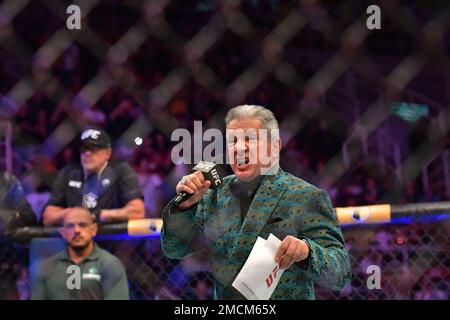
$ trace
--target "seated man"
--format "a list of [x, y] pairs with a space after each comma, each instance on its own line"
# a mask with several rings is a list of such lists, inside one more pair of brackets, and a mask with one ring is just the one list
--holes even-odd
[[110, 137], [101, 129], [87, 129], [81, 135], [81, 142], [80, 151], [81, 165], [68, 165], [60, 171], [53, 186], [52, 193], [43, 214], [43, 222], [45, 226], [53, 226], [60, 225], [69, 208], [79, 206], [86, 208], [95, 213], [99, 216], [99, 221], [106, 222], [123, 221], [144, 218], [145, 212], [142, 192], [141, 192], [137, 175], [126, 162], [109, 162], [112, 153]]
[[4, 172], [0, 172], [0, 236], [7, 234], [17, 227], [30, 226], [36, 224], [36, 217], [31, 207], [27, 201], [24, 191], [19, 181], [11, 174]]
[[70, 208], [64, 216], [63, 225], [59, 230], [62, 236], [67, 241], [67, 249], [53, 256], [42, 261], [37, 267], [36, 275], [32, 285], [31, 299], [38, 300], [48, 299], [53, 300], [98, 300], [102, 299], [125, 300], [129, 299], [128, 285], [125, 270], [120, 260], [105, 250], [101, 249], [94, 243], [93, 238], [98, 230], [92, 214], [84, 208]]

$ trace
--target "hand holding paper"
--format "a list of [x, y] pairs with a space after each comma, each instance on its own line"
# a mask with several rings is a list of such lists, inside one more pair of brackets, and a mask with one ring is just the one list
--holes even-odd
[[248, 299], [255, 300], [268, 300], [271, 296], [277, 285], [284, 271], [285, 270], [280, 269], [278, 263], [275, 262], [275, 255], [279, 246], [282, 242], [271, 233], [266, 241], [259, 236], [246, 262], [238, 275], [232, 285], [242, 294]]

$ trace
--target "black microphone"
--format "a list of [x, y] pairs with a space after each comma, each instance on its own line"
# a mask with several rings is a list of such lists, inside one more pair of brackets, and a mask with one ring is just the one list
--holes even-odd
[[[214, 189], [219, 187], [222, 185], [225, 174], [223, 167], [215, 163], [202, 161], [195, 166], [194, 165], [193, 171], [198, 171], [202, 172], [204, 179], [211, 182], [210, 188]], [[171, 202], [178, 206], [192, 195], [186, 192], [182, 192], [173, 198]]]

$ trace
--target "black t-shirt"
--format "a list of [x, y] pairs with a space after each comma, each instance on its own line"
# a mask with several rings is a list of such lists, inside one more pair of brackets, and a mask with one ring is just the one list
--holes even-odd
[[264, 177], [265, 176], [259, 176], [251, 181], [245, 182], [239, 180], [232, 184], [231, 187], [232, 193], [239, 199], [240, 203], [241, 219], [242, 224], [244, 220], [253, 201], [255, 195]]
[[109, 162], [107, 166], [100, 175], [93, 175], [86, 177], [81, 164], [67, 165], [60, 171], [53, 186], [52, 193], [49, 200], [48, 205], [60, 206], [65, 208], [70, 207], [80, 206], [95, 212], [105, 209], [114, 209], [123, 207], [130, 201], [134, 199], [143, 199], [143, 195], [140, 189], [138, 177], [132, 168], [126, 162]]

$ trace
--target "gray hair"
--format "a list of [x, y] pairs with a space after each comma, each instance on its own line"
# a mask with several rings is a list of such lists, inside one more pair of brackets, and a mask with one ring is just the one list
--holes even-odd
[[262, 124], [262, 128], [267, 129], [279, 129], [278, 122], [274, 115], [270, 110], [258, 105], [241, 105], [233, 108], [229, 110], [225, 118], [225, 122], [227, 127], [232, 120], [246, 118], [254, 118], [260, 120]]

